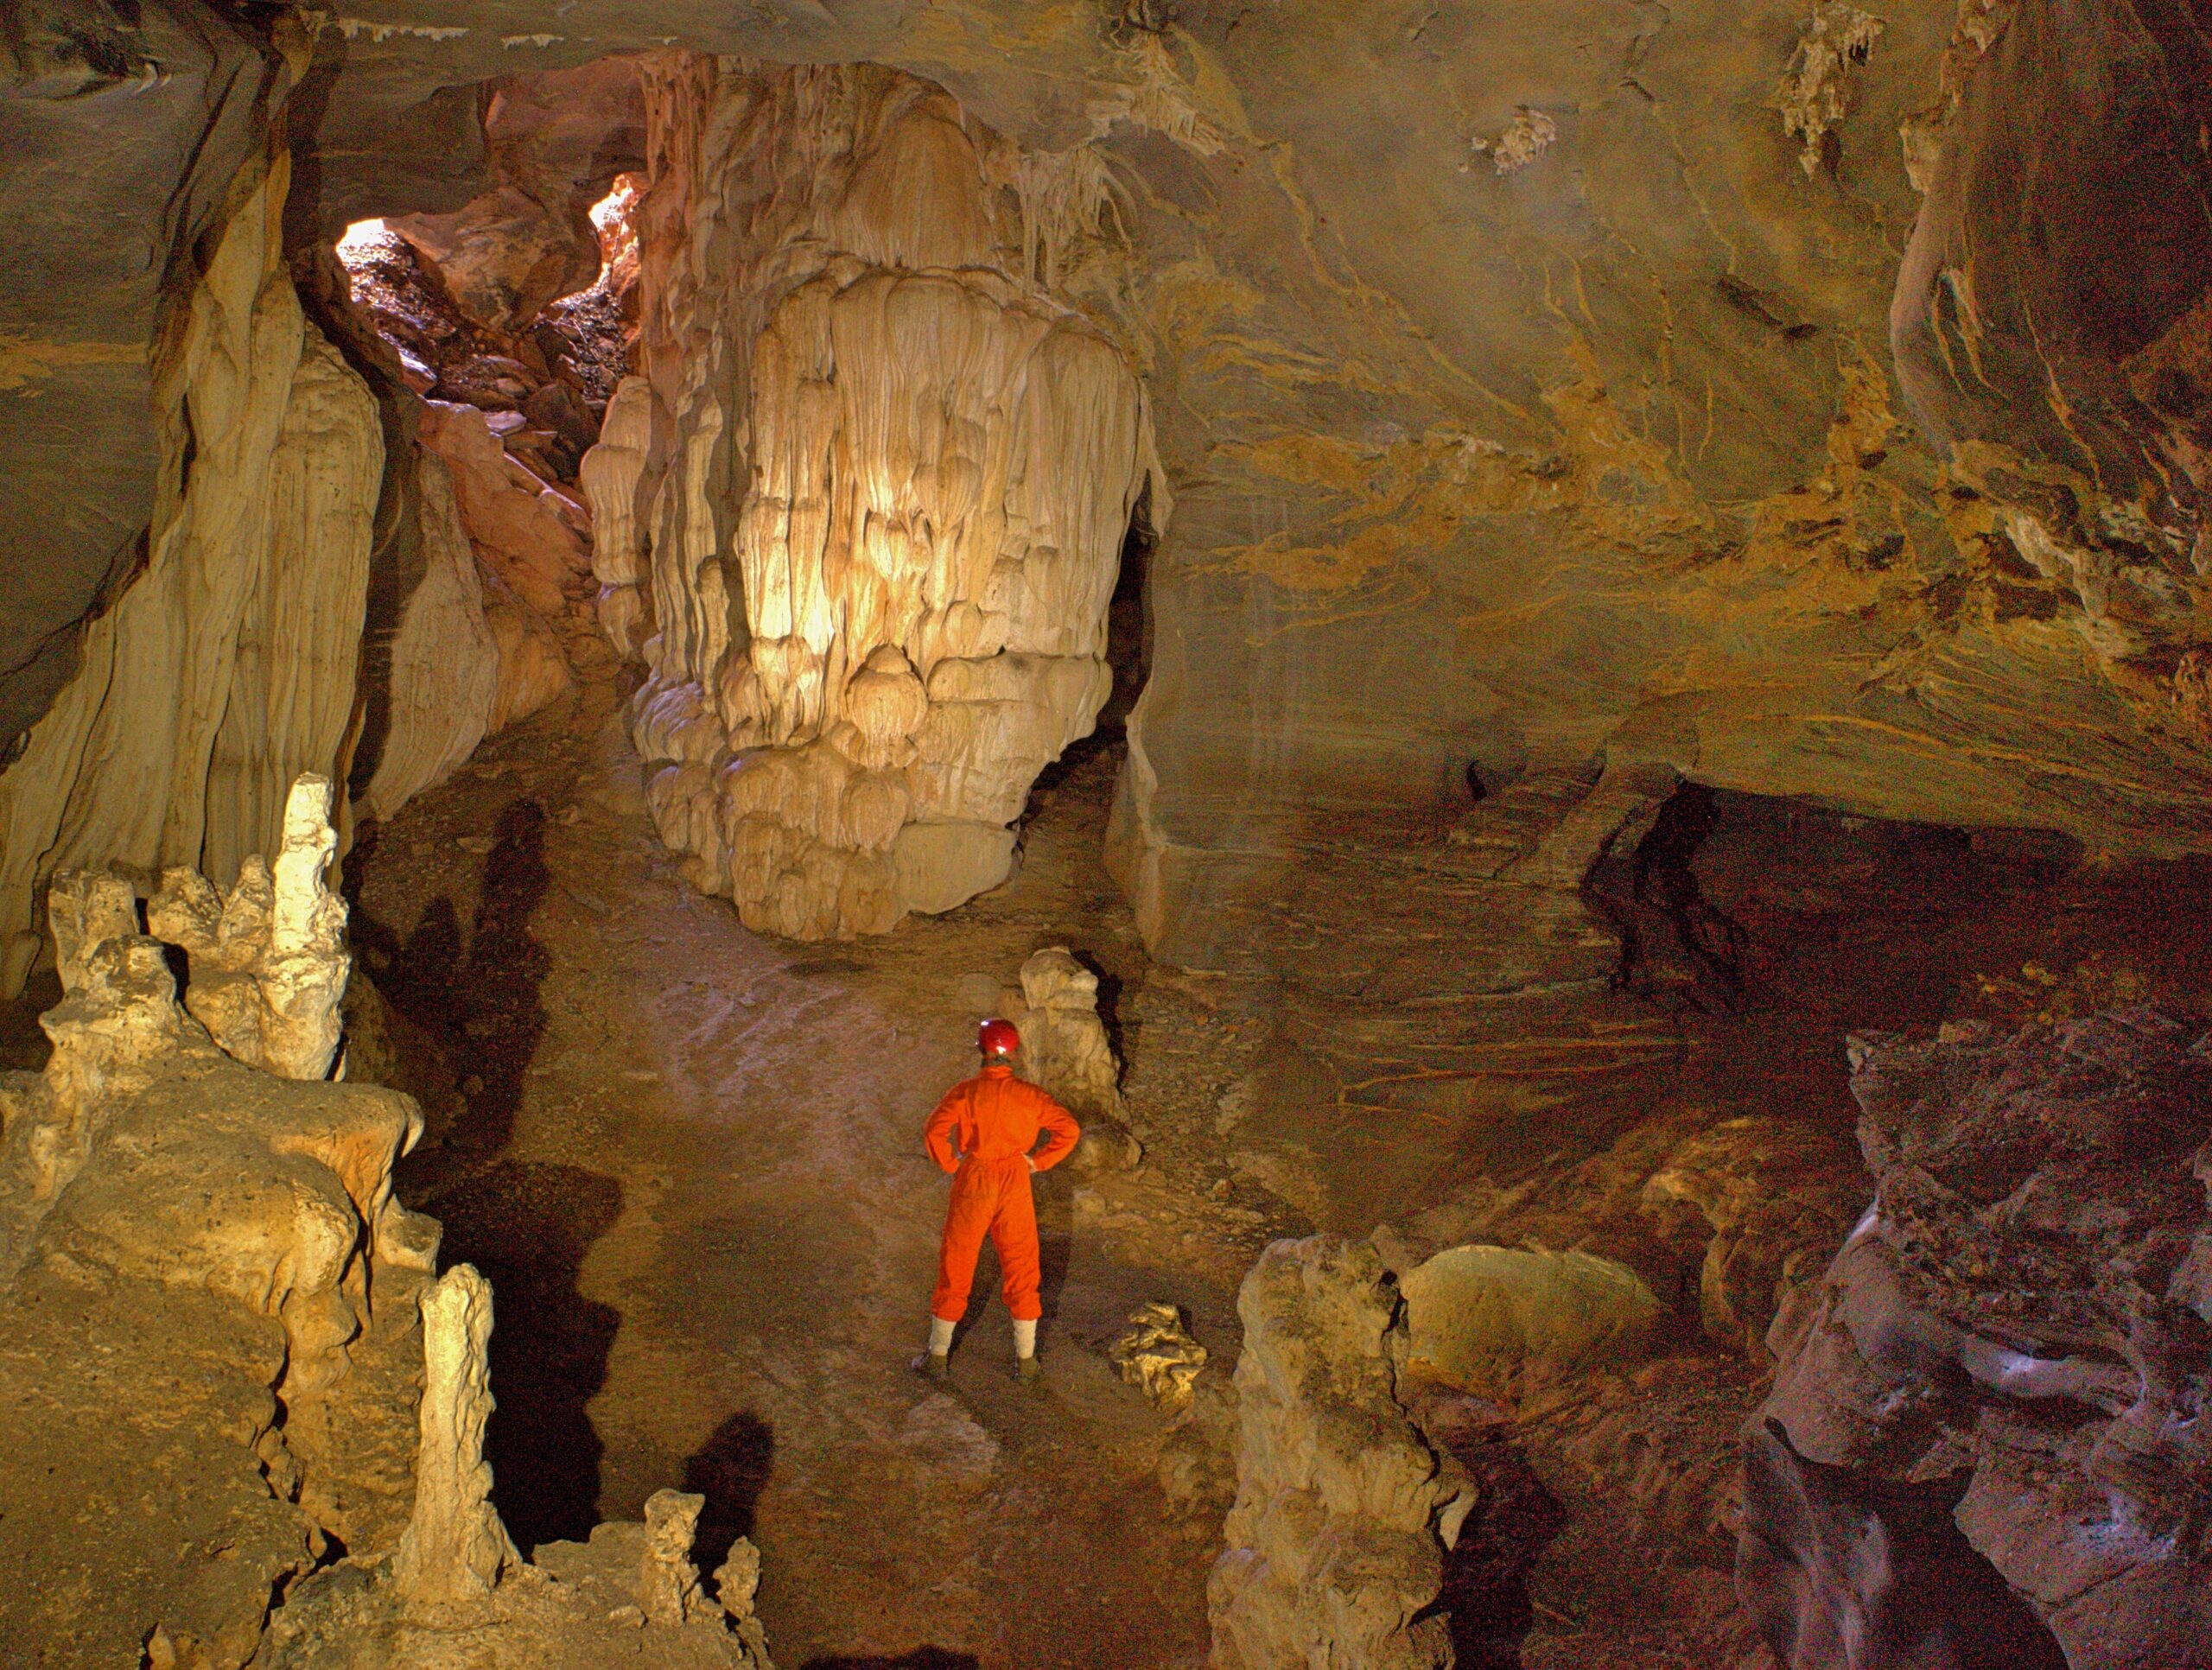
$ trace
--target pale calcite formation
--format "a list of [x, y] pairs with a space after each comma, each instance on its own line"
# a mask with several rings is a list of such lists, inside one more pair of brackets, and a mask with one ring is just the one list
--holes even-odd
[[[42, 1075], [11, 1083], [0, 1174], [0, 1274], [19, 1265], [41, 1241], [91, 1266], [228, 1296], [284, 1324], [289, 1344], [280, 1392], [293, 1403], [326, 1394], [346, 1373], [349, 1350], [374, 1302], [372, 1267], [427, 1272], [435, 1252], [436, 1226], [400, 1208], [391, 1196], [391, 1168], [421, 1135], [422, 1116], [410, 1098], [370, 1087], [309, 1084], [278, 1090], [279, 1075], [247, 1071], [181, 1009], [163, 943], [140, 932], [128, 883], [109, 873], [77, 873], [56, 879], [53, 910], [66, 996], [40, 1020], [54, 1047]], [[296, 994], [306, 1000], [277, 1015], [280, 1041], [312, 1040], [325, 1030], [318, 1010], [328, 984], [324, 936], [344, 918], [302, 867], [329, 850], [330, 829], [317, 819], [286, 857], [266, 907], [273, 934], [290, 952], [263, 958], [279, 1002]]]
[[178, 1005], [168, 948], [140, 932], [130, 882], [111, 873], [73, 873], [56, 879], [50, 895], [65, 996], [40, 1019], [53, 1047], [42, 1073], [0, 1073], [0, 1397], [8, 1410], [8, 1511], [0, 1516], [0, 1553], [11, 1571], [35, 1570], [54, 1557], [54, 1525], [122, 1489], [131, 1505], [70, 1552], [67, 1582], [10, 1584], [0, 1595], [0, 1637], [62, 1661], [237, 1667], [252, 1658], [271, 1601], [340, 1539], [353, 1548], [387, 1545], [404, 1516], [414, 1292], [434, 1263], [438, 1226], [400, 1209], [391, 1197], [391, 1168], [423, 1129], [409, 1098], [371, 1085], [289, 1082], [229, 1058]]
[[245, 859], [235, 886], [223, 896], [198, 872], [181, 866], [163, 871], [162, 889], [148, 906], [148, 926], [153, 937], [184, 949], [191, 961], [184, 1005], [229, 1055], [286, 1078], [320, 1079], [330, 1076], [342, 1032], [340, 1008], [352, 962], [345, 936], [347, 906], [327, 889], [326, 879], [337, 842], [330, 821], [334, 794], [328, 779], [306, 773], [294, 784], [288, 801], [281, 848], [272, 870], [257, 854]]
[[599, 625], [616, 651], [626, 659], [639, 655], [649, 634], [652, 603], [645, 584], [649, 574], [639, 499], [649, 462], [653, 401], [651, 384], [642, 377], [624, 378], [607, 405], [598, 441], [582, 461], [580, 478], [593, 518], [592, 570], [600, 585], [596, 605]]
[[1320, 1237], [1275, 1243], [1262, 1254], [1239, 1292], [1244, 1343], [1234, 1381], [1239, 1395], [1236, 1500], [1224, 1527], [1228, 1546], [1208, 1578], [1208, 1600], [1217, 1670], [1277, 1670], [1291, 1665], [1358, 1666], [1364, 1670], [1444, 1670], [1454, 1661], [1447, 1621], [1436, 1605], [1444, 1580], [1443, 1560], [1477, 1495], [1461, 1469], [1433, 1451], [1396, 1398], [1397, 1379], [1408, 1349], [1402, 1305], [1372, 1245]]
[[493, 1407], [486, 1351], [493, 1319], [490, 1285], [471, 1265], [451, 1268], [424, 1292], [422, 1299], [425, 1367], [414, 1512], [394, 1558], [393, 1576], [408, 1601], [426, 1609], [477, 1606], [487, 1602], [502, 1573], [521, 1559], [490, 1501], [492, 1470], [483, 1454], [485, 1430]]
[[1177, 1306], [1165, 1301], [1150, 1301], [1141, 1305], [1129, 1316], [1130, 1329], [1109, 1348], [1109, 1355], [1124, 1382], [1138, 1387], [1156, 1406], [1171, 1412], [1186, 1409], [1192, 1404], [1197, 1378], [1209, 1359], [1210, 1353], [1190, 1335]]
[[714, 1616], [717, 1609], [705, 1598], [690, 1553], [705, 1499], [703, 1495], [664, 1489], [656, 1492], [645, 1504], [645, 1549], [639, 1576], [639, 1605], [650, 1622], [674, 1625]]
[[1013, 1018], [1020, 1034], [1020, 1075], [1042, 1086], [1080, 1119], [1120, 1116], [1122, 1107], [1119, 1087], [1120, 1068], [1097, 1010], [1098, 977], [1063, 946], [1038, 950], [1025, 962], [1019, 975], [1023, 1004]]
[[647, 66], [652, 182], [637, 213], [642, 256], [644, 377], [620, 391], [585, 480], [607, 533], [595, 560], [603, 624], [619, 649], [637, 644], [651, 674], [634, 706], [634, 740], [653, 773], [648, 797], [661, 833], [702, 889], [732, 896], [748, 926], [801, 938], [883, 931], [909, 910], [944, 911], [1006, 879], [1014, 860], [1012, 830], [1037, 771], [1090, 728], [1109, 689], [1104, 620], [1150, 433], [1140, 390], [1124, 353], [1032, 276], [1038, 255], [1065, 239], [1024, 218], [1102, 213], [1100, 194], [997, 191], [1021, 172], [950, 97], [907, 75], [870, 67], [785, 68], [671, 53]]
[[645, 1523], [601, 1522], [586, 1542], [542, 1543], [527, 1561], [518, 1553], [489, 1496], [493, 1480], [483, 1451], [486, 1426], [493, 1408], [486, 1350], [493, 1319], [490, 1285], [471, 1266], [449, 1270], [423, 1297], [425, 1373], [415, 1511], [395, 1550], [356, 1557], [315, 1572], [293, 1587], [273, 1614], [256, 1664], [259, 1670], [557, 1670], [619, 1663], [653, 1670], [773, 1670], [753, 1605], [759, 1575], [759, 1551], [741, 1538], [717, 1576], [718, 1597], [709, 1602], [690, 1554], [704, 1497], [664, 1489], [645, 1503]]
[[1121, 1067], [1097, 1008], [1098, 977], [1064, 947], [1048, 947], [1032, 955], [1022, 965], [1018, 987], [1001, 993], [998, 1006], [1003, 1017], [1014, 1022], [1021, 1040], [1015, 1064], [1017, 1075], [1043, 1088], [1076, 1116], [1083, 1132], [1070, 1162], [1078, 1172], [1133, 1170], [1143, 1161], [1144, 1146], [1124, 1121], [1125, 1109], [1119, 1087]]
[[1801, 140], [1800, 166], [1809, 177], [1822, 167], [1830, 134], [1842, 124], [1850, 104], [1849, 73], [1853, 65], [1865, 62], [1885, 26], [1882, 20], [1843, 0], [1817, 0], [1789, 66], [1777, 88], [1775, 100], [1785, 134]]
[[290, 171], [281, 151], [252, 160], [236, 187], [239, 203], [208, 247], [193, 289], [154, 348], [155, 416], [162, 464], [143, 570], [86, 634], [81, 665], [0, 779], [0, 995], [17, 992], [40, 947], [33, 911], [39, 886], [58, 873], [112, 861], [143, 877], [166, 865], [190, 864], [227, 883], [248, 854], [276, 846], [289, 784], [304, 769], [344, 777], [384, 446], [376, 406], [365, 384], [304, 317], [283, 257], [281, 219]]

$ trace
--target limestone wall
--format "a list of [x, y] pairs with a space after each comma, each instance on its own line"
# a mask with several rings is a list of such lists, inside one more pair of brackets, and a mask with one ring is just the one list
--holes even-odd
[[0, 778], [0, 992], [18, 990], [41, 943], [32, 917], [37, 887], [58, 871], [115, 861], [148, 879], [164, 865], [191, 865], [227, 886], [245, 854], [278, 848], [286, 789], [302, 771], [344, 778], [383, 442], [375, 402], [364, 384], [305, 317], [283, 259], [281, 220], [290, 175], [289, 155], [276, 148], [255, 156], [232, 186], [232, 211], [209, 247], [204, 270], [154, 348], [152, 374], [160, 467], [143, 568], [86, 633], [81, 668], [28, 736], [22, 753]]

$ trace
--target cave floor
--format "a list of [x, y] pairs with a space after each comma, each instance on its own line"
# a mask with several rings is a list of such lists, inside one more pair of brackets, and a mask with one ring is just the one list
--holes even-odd
[[[495, 1498], [521, 1544], [580, 1534], [671, 1485], [706, 1493], [704, 1565], [740, 1532], [764, 1547], [763, 1619], [785, 1666], [1195, 1666], [1205, 1662], [1205, 1574], [1219, 1547], [1221, 1501], [1171, 1503], [1157, 1466], [1172, 1424], [1115, 1378], [1103, 1350], [1141, 1300], [1179, 1303], [1224, 1374], [1236, 1354], [1236, 1286], [1275, 1235], [1391, 1224], [1414, 1241], [1534, 1239], [1602, 1251], [1665, 1143], [1753, 1114], [1808, 1135], [1802, 1186], [1862, 1191], [1840, 1048], [1847, 1030], [1987, 1014], [2004, 1022], [2147, 995], [2201, 1001], [2205, 974], [2190, 926], [2212, 902], [2205, 866], [2120, 871], [2035, 845], [1859, 822], [1773, 803], [1730, 802], [1695, 858], [1703, 898], [1737, 935], [1719, 990], [1662, 911], [1617, 910], [1644, 951], [1623, 990], [1613, 930], [1573, 898], [1531, 905], [1481, 879], [1485, 846], [1511, 845], [1543, 784], [1441, 826], [1318, 844], [1296, 883], [1251, 907], [1273, 969], [1188, 972], [1151, 963], [1098, 855], [1117, 754], [1099, 744], [1039, 784], [1016, 879], [958, 911], [860, 944], [799, 945], [760, 937], [683, 883], [646, 816], [605, 664], [575, 694], [484, 746], [457, 778], [362, 836], [347, 867], [359, 962], [395, 1013], [394, 1039], [432, 1132], [400, 1174], [403, 1197], [444, 1221], [446, 1259], [475, 1262], [494, 1282]], [[1523, 1381], [1452, 1413], [1525, 1455], [1540, 1490], [1504, 1480], [1487, 1531], [1510, 1574], [1518, 1538], [1542, 1558], [1486, 1597], [1465, 1666], [1678, 1670], [1767, 1665], [1728, 1589], [1735, 1427], [1761, 1394], [1764, 1364], [1690, 1328], [1635, 1370]], [[1046, 1394], [1020, 1394], [988, 1254], [949, 1389], [913, 1377], [946, 1185], [918, 1151], [918, 1127], [941, 1088], [969, 1070], [978, 998], [1054, 943], [1095, 963], [1148, 1160], [1135, 1174], [1044, 1179]]]
[[420, 1049], [426, 1038], [462, 1082], [456, 1097], [423, 1083], [433, 1136], [402, 1168], [402, 1196], [445, 1222], [445, 1260], [474, 1261], [494, 1283], [495, 1499], [520, 1544], [582, 1534], [600, 1517], [634, 1518], [656, 1489], [702, 1489], [709, 1567], [732, 1534], [750, 1533], [766, 1551], [760, 1608], [781, 1664], [1195, 1665], [1205, 1651], [1203, 1579], [1219, 1522], [1172, 1515], [1153, 1473], [1164, 1419], [1116, 1376], [1103, 1351], [1141, 1300], [1173, 1299], [1233, 1362], [1235, 1285], [1278, 1219], [1166, 1185], [1161, 1167], [1093, 1183], [1052, 1173], [1039, 1186], [1046, 1268], [1045, 1394], [1021, 1393], [988, 1251], [947, 1390], [914, 1376], [947, 1184], [919, 1150], [919, 1127], [941, 1089], [972, 1069], [973, 992], [1008, 983], [1032, 949], [1071, 943], [1125, 986], [1144, 964], [1129, 916], [1095, 858], [1114, 761], [1096, 755], [1039, 793], [1020, 877], [950, 919], [914, 919], [880, 942], [807, 946], [761, 938], [683, 883], [652, 833], [605, 677], [484, 748], [459, 776], [365, 838], [350, 866], [359, 958]]

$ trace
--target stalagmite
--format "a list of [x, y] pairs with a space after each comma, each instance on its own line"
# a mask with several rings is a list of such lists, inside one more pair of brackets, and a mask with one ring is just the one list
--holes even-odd
[[[1070, 1162], [1080, 1171], [1135, 1169], [1143, 1159], [1144, 1146], [1124, 1121], [1124, 1106], [1119, 1085], [1121, 1069], [1098, 1010], [1098, 977], [1064, 947], [1050, 947], [1033, 954], [1021, 967], [1018, 988], [1003, 992], [996, 1006], [1016, 1024], [1022, 1042], [1016, 1063], [1018, 1074], [1046, 1089], [1077, 1116], [1084, 1133]], [[934, 826], [914, 825], [907, 832], [925, 831]]]
[[1408, 1341], [1399, 1299], [1373, 1247], [1319, 1237], [1270, 1246], [1245, 1279], [1237, 1304], [1245, 1340], [1235, 1377], [1240, 1404], [1237, 1498], [1226, 1523], [1227, 1550], [1215, 1564], [1207, 1585], [1216, 1666], [1222, 1670], [1275, 1670], [1289, 1665], [1358, 1666], [1364, 1670], [1444, 1670], [1454, 1661], [1446, 1622], [1435, 1606], [1444, 1582], [1443, 1559], [1474, 1498], [1471, 1483], [1440, 1460], [1395, 1398]]
[[486, 1349], [493, 1323], [490, 1286], [473, 1267], [463, 1264], [448, 1272], [423, 1294], [425, 1381], [421, 1404], [416, 1505], [394, 1562], [394, 1577], [409, 1602], [426, 1609], [466, 1609], [487, 1603], [503, 1572], [521, 1559], [489, 1499], [493, 1473], [483, 1455], [485, 1429], [493, 1406]]
[[162, 890], [148, 908], [149, 928], [155, 937], [184, 948], [192, 960], [185, 1006], [233, 1057], [288, 1078], [318, 1079], [329, 1075], [342, 1030], [340, 1006], [352, 962], [345, 943], [346, 905], [328, 892], [325, 879], [337, 840], [329, 823], [333, 790], [327, 779], [308, 773], [293, 784], [274, 874], [257, 854], [245, 859], [238, 883], [225, 897], [195, 871], [177, 867], [163, 872]]
[[706, 1602], [690, 1553], [705, 1499], [702, 1495], [664, 1489], [655, 1493], [645, 1504], [645, 1552], [639, 1578], [639, 1605], [648, 1622], [672, 1625], [713, 1615], [715, 1610]]
[[1021, 1073], [1047, 1089], [1081, 1119], [1120, 1115], [1119, 1067], [1097, 1009], [1098, 978], [1064, 947], [1039, 950], [1024, 962], [1019, 979], [1025, 1006], [1016, 1019], [1021, 1038]]

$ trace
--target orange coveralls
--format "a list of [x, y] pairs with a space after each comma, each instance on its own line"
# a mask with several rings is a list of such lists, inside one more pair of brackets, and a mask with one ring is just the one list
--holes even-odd
[[[1040, 1173], [1064, 1159], [1079, 1139], [1079, 1128], [1067, 1111], [1039, 1088], [1014, 1077], [1010, 1066], [995, 1064], [948, 1091], [925, 1124], [925, 1147], [941, 1169], [954, 1175], [931, 1311], [940, 1319], [957, 1322], [965, 1311], [982, 1241], [988, 1233], [999, 1256], [1005, 1302], [1015, 1320], [1039, 1319], [1040, 1267], [1029, 1159]], [[1051, 1133], [1044, 1148], [1030, 1157], [1041, 1132]]]

